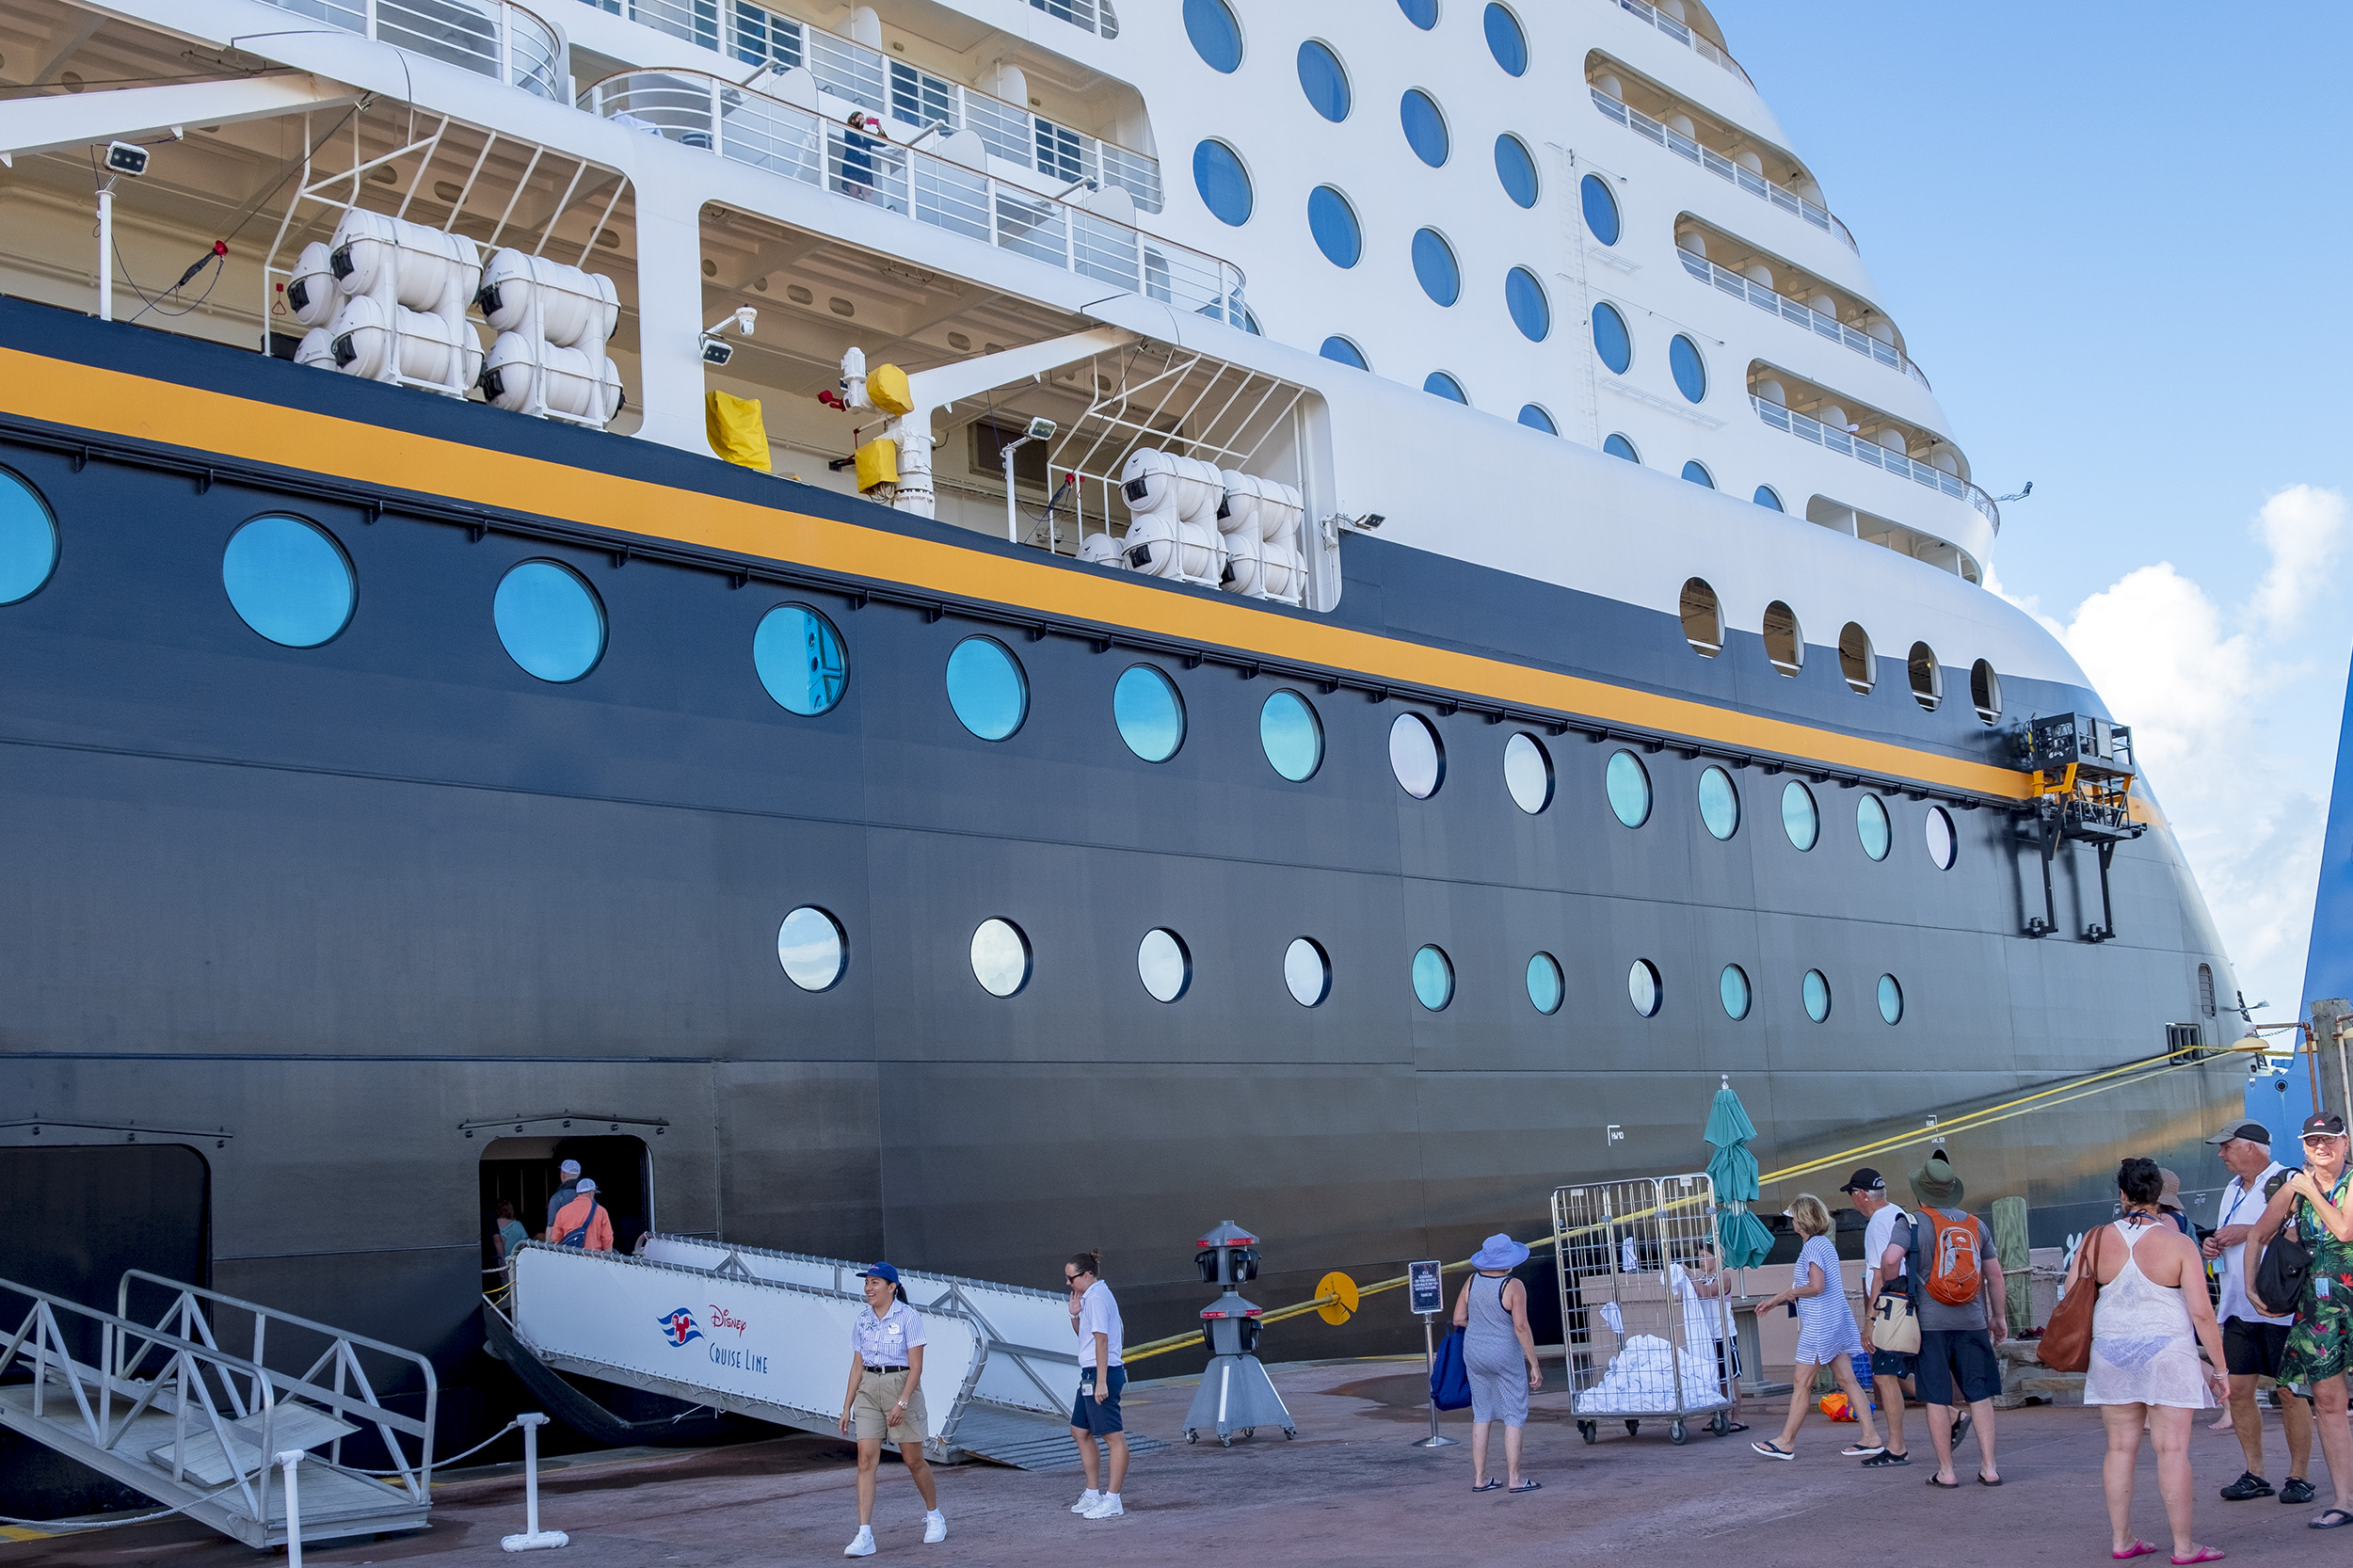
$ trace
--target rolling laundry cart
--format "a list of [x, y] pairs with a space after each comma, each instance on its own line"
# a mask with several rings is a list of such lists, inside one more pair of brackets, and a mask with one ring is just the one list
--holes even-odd
[[1624, 1419], [1628, 1435], [1637, 1434], [1643, 1420], [1665, 1421], [1671, 1442], [1683, 1445], [1692, 1423], [1703, 1418], [1719, 1436], [1729, 1430], [1732, 1322], [1726, 1299], [1693, 1289], [1713, 1275], [1716, 1208], [1712, 1180], [1705, 1172], [1670, 1176], [1580, 1184], [1555, 1190], [1552, 1208], [1573, 1411], [1581, 1435], [1593, 1444], [1604, 1419]]

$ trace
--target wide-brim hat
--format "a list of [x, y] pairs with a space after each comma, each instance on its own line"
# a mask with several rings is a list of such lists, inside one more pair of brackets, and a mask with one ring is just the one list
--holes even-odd
[[1488, 1238], [1470, 1261], [1475, 1269], [1485, 1271], [1498, 1271], [1514, 1269], [1530, 1257], [1530, 1249], [1510, 1238], [1507, 1234], [1498, 1233]]
[[2160, 1168], [2161, 1187], [2159, 1208], [2181, 1211], [2181, 1183], [2177, 1173], [2169, 1169]]
[[1963, 1200], [1966, 1188], [1941, 1149], [1932, 1154], [1922, 1167], [1910, 1174], [1910, 1184], [1916, 1200], [1929, 1207], [1944, 1208], [1958, 1207]]

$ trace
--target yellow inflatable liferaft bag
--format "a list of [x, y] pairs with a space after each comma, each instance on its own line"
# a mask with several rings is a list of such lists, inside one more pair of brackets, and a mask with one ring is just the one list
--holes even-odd
[[772, 472], [770, 451], [760, 401], [712, 390], [706, 393], [707, 434], [712, 450], [727, 461], [765, 472]]
[[877, 437], [858, 447], [854, 454], [856, 474], [858, 490], [863, 494], [882, 485], [895, 485], [900, 482], [897, 442], [888, 437]]

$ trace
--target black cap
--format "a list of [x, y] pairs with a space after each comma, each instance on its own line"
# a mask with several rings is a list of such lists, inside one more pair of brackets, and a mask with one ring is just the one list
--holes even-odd
[[2344, 1118], [2334, 1113], [2321, 1112], [2307, 1118], [2303, 1124], [2301, 1135], [2307, 1137], [2320, 1135], [2345, 1136], [2346, 1129]]
[[2271, 1142], [2271, 1131], [2263, 1124], [2249, 1121], [2239, 1124], [2214, 1137], [2203, 1141], [2208, 1144], [2219, 1145], [2230, 1142], [2242, 1140], [2268, 1146]]
[[1838, 1190], [1850, 1194], [1861, 1192], [1884, 1192], [1886, 1184], [1881, 1173], [1869, 1167], [1856, 1169], [1847, 1183]]

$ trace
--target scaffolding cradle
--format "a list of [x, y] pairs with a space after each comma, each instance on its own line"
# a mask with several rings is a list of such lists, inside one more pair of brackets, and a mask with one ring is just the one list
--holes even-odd
[[2142, 836], [2148, 824], [2132, 820], [2129, 796], [2135, 773], [2129, 728], [2086, 715], [2068, 714], [2031, 720], [2022, 740], [2032, 766], [2033, 799], [2024, 809], [2031, 814], [2040, 854], [2044, 897], [2044, 914], [2027, 919], [2024, 934], [2036, 939], [2057, 933], [2053, 862], [2061, 842], [2079, 841], [2096, 845], [2102, 904], [2102, 919], [2086, 926], [2083, 940], [2096, 944], [2117, 936], [2111, 888], [2111, 870], [2117, 845]]

